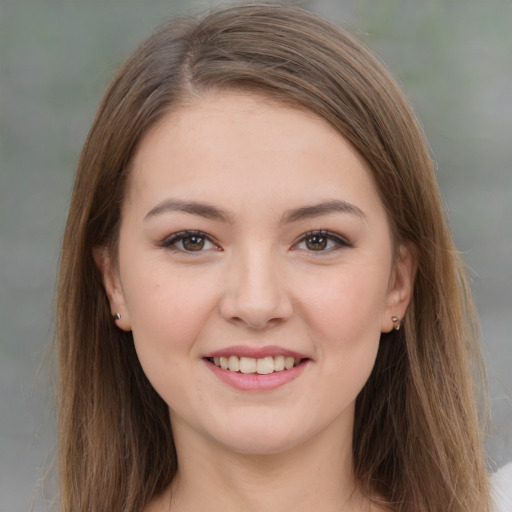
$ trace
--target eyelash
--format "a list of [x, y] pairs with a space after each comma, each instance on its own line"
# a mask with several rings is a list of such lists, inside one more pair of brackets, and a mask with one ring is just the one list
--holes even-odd
[[337, 234], [326, 230], [316, 230], [305, 233], [292, 247], [292, 249], [296, 250], [297, 246], [315, 237], [319, 237], [327, 239], [327, 244], [330, 242], [334, 242], [335, 246], [333, 247], [326, 248], [316, 251], [311, 249], [307, 252], [313, 252], [324, 253], [350, 248], [354, 246], [344, 238]]
[[198, 252], [198, 253], [203, 252], [202, 248], [196, 251], [176, 247], [176, 243], [195, 237], [211, 244], [219, 250], [218, 244], [214, 241], [212, 237], [201, 231], [193, 230], [185, 230], [173, 234], [167, 237], [161, 242], [157, 244], [172, 251], [179, 252], [191, 253]]
[[[176, 252], [195, 253], [205, 252], [202, 246], [196, 251], [175, 247], [178, 242], [196, 237], [204, 242], [212, 244], [217, 250], [221, 250], [215, 240], [204, 232], [195, 230], [186, 230], [172, 234], [159, 243], [160, 246]], [[293, 244], [291, 250], [298, 250], [299, 245], [315, 237], [319, 237], [327, 240], [327, 246], [330, 242], [334, 242], [335, 246], [331, 247], [323, 248], [319, 250], [309, 249], [303, 249], [309, 252], [313, 252], [324, 253], [353, 247], [351, 243], [341, 236], [326, 230], [315, 230], [303, 234], [299, 240]]]

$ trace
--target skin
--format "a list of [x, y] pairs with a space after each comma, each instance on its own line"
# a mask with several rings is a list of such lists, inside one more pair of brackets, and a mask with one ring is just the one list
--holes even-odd
[[[178, 475], [168, 493], [153, 502], [151, 510], [241, 510], [286, 510], [370, 510], [357, 489], [352, 472], [352, 433], [355, 399], [371, 373], [382, 333], [393, 329], [392, 316], [403, 317], [410, 299], [415, 264], [405, 246], [394, 247], [386, 214], [365, 161], [329, 124], [310, 113], [276, 104], [253, 94], [215, 92], [204, 95], [167, 114], [143, 137], [133, 161], [133, 171], [122, 212], [117, 265], [104, 248], [95, 251], [113, 313], [122, 314], [116, 325], [125, 330], [132, 330], [139, 359], [149, 380], [168, 405], [179, 461]], [[274, 389], [243, 391], [219, 379], [204, 355], [236, 345], [252, 348], [275, 346], [306, 356], [298, 377]], [[194, 238], [169, 239], [173, 234], [191, 229], [206, 234], [208, 238]], [[175, 209], [193, 201], [209, 206], [198, 211]], [[325, 207], [298, 216], [299, 209], [321, 204]], [[307, 232], [325, 230], [334, 235], [314, 237]], [[344, 201], [344, 209], [332, 209], [332, 201]]]

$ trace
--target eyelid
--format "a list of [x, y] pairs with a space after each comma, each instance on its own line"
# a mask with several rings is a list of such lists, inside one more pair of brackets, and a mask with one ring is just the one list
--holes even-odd
[[157, 243], [158, 246], [163, 247], [167, 249], [185, 253], [190, 254], [205, 252], [205, 250], [195, 251], [186, 251], [182, 249], [175, 247], [175, 244], [181, 240], [191, 237], [196, 236], [204, 239], [214, 245], [217, 250], [222, 250], [219, 245], [217, 241], [211, 236], [204, 232], [197, 230], [183, 230], [178, 232], [173, 233], [165, 237], [164, 239]]
[[[171, 234], [167, 236], [155, 245], [179, 252], [183, 252], [189, 254], [205, 252], [205, 250], [193, 251], [188, 251], [175, 247], [175, 244], [181, 240], [195, 236], [203, 238], [214, 246], [218, 250], [222, 250], [218, 242], [213, 237], [202, 231], [196, 230], [183, 230]], [[317, 252], [319, 253], [325, 253], [341, 249], [354, 247], [344, 236], [327, 230], [311, 230], [301, 235], [292, 245], [291, 250], [297, 250], [297, 246], [309, 238], [315, 236], [323, 236], [334, 242], [338, 246], [332, 248]], [[312, 252], [316, 251], [308, 251]]]
[[[353, 244], [347, 240], [347, 238], [339, 234], [332, 232], [328, 230], [313, 230], [305, 233], [298, 238], [293, 244], [291, 249], [295, 250], [298, 245], [306, 240], [311, 237], [316, 236], [323, 236], [333, 241], [337, 244], [337, 247], [321, 251], [316, 251], [319, 253], [326, 253], [337, 250], [348, 248], [352, 248]], [[311, 252], [316, 252], [314, 251], [308, 251]]]

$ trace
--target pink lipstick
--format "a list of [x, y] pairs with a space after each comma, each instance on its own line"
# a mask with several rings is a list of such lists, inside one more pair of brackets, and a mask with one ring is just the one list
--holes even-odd
[[209, 368], [220, 380], [237, 389], [247, 391], [263, 391], [275, 389], [297, 378], [307, 366], [310, 359], [303, 354], [276, 346], [254, 347], [237, 345], [229, 347], [207, 354], [203, 359]]

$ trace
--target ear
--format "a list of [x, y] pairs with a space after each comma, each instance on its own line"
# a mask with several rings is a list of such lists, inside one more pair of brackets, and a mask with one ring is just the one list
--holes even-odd
[[412, 295], [417, 265], [411, 250], [405, 244], [401, 244], [398, 249], [396, 259], [391, 273], [384, 311], [381, 324], [381, 332], [390, 332], [396, 326], [393, 317], [397, 317], [401, 321], [403, 320]]
[[[93, 250], [93, 257], [102, 277], [102, 280], [110, 305], [111, 314], [117, 326], [123, 330], [127, 331], [131, 331], [131, 326], [129, 314], [121, 284], [117, 266], [113, 260], [109, 251], [106, 247], [95, 247]], [[120, 318], [116, 318], [116, 315], [120, 315]]]

